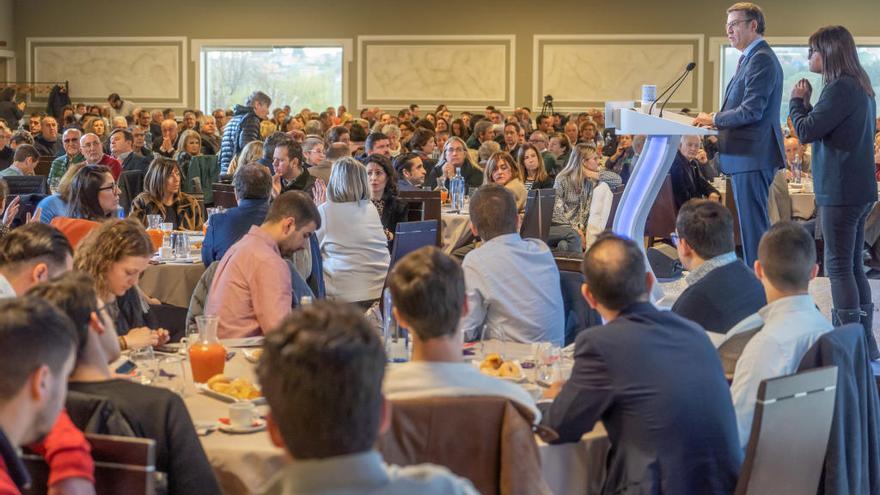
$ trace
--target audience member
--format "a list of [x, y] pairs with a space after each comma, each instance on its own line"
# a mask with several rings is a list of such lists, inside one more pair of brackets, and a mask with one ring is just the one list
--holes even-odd
[[174, 230], [180, 230], [201, 231], [203, 225], [202, 207], [195, 198], [181, 191], [182, 174], [176, 162], [158, 155], [150, 165], [146, 173], [144, 181], [144, 191], [133, 199], [130, 215], [146, 226], [148, 215], [160, 215], [164, 222], [171, 223]]
[[263, 334], [275, 329], [296, 302], [293, 297], [291, 268], [286, 260], [295, 252], [309, 245], [309, 237], [321, 224], [321, 219], [312, 201], [303, 192], [290, 191], [282, 194], [273, 201], [262, 224], [251, 226], [248, 232], [228, 249], [220, 261], [210, 287], [205, 307], [205, 314], [219, 315], [218, 336], [222, 338], [237, 338]]
[[134, 104], [128, 101], [123, 100], [118, 93], [111, 93], [107, 99], [109, 106], [110, 117], [128, 117], [132, 115], [132, 111], [136, 108]]
[[71, 321], [48, 302], [32, 297], [0, 301], [0, 348], [7, 350], [0, 364], [0, 435], [0, 493], [16, 495], [30, 488], [30, 476], [18, 453], [20, 448], [40, 439], [50, 431], [61, 413], [67, 391], [67, 378], [73, 368], [75, 346], [71, 336], [74, 332]]
[[504, 126], [500, 144], [502, 145], [502, 150], [508, 153], [512, 156], [516, 156], [519, 150], [520, 142], [519, 140], [521, 128], [516, 122], [507, 122]]
[[466, 143], [459, 138], [452, 137], [448, 139], [443, 147], [443, 151], [436, 165], [429, 174], [429, 184], [436, 184], [441, 181], [448, 184], [448, 180], [455, 176], [458, 170], [464, 179], [467, 187], [478, 187], [483, 184], [484, 176], [483, 172], [480, 168], [473, 164]]
[[221, 260], [229, 248], [248, 232], [251, 227], [263, 223], [269, 208], [269, 199], [272, 188], [272, 179], [266, 167], [256, 163], [242, 165], [233, 177], [234, 192], [237, 202], [237, 206], [211, 216], [202, 247], [202, 260], [205, 267], [209, 267], [212, 262]]
[[0, 239], [0, 298], [10, 298], [22, 295], [33, 286], [40, 282], [53, 278], [71, 269], [73, 264], [73, 251], [66, 237], [59, 231], [51, 226], [40, 223], [30, 223], [12, 230]]
[[366, 168], [371, 201], [377, 210], [385, 233], [389, 241], [393, 240], [397, 224], [406, 220], [408, 205], [400, 200], [398, 196], [398, 181], [390, 160], [386, 155], [374, 154], [367, 157]]
[[[201, 139], [198, 132], [192, 129], [188, 129], [183, 131], [178, 141], [178, 145], [174, 154], [174, 159], [177, 163], [183, 177], [188, 177], [191, 175], [189, 169], [190, 163], [193, 157], [198, 156], [201, 152]], [[190, 187], [183, 188], [189, 192]]]
[[[272, 163], [272, 155], [268, 155], [268, 162], [266, 162], [265, 152], [267, 145], [260, 141], [252, 141], [245, 146], [240, 153], [233, 158], [226, 172], [227, 176], [234, 176], [239, 165], [256, 162], [265, 166], [271, 171], [273, 170]], [[274, 138], [271, 136], [265, 141], [268, 143]], [[271, 151], [274, 153], [274, 146]], [[288, 140], [290, 136], [285, 136]]]
[[147, 139], [148, 131], [146, 126], [133, 126], [131, 130], [133, 139], [133, 148], [134, 152], [152, 162], [154, 155], [152, 151], [152, 145], [151, 141]]
[[398, 179], [398, 189], [401, 191], [412, 191], [421, 190], [426, 178], [426, 173], [423, 160], [418, 153], [409, 152], [398, 156], [394, 161], [394, 166]]
[[561, 251], [580, 252], [592, 245], [599, 233], [605, 230], [610, 212], [612, 197], [609, 181], [619, 182], [621, 178], [612, 172], [600, 170], [599, 164], [600, 156], [595, 147], [587, 144], [577, 144], [566, 166], [560, 171], [555, 180], [554, 187], [556, 194], [549, 235], [548, 244]]
[[378, 211], [371, 201], [366, 168], [354, 158], [342, 158], [334, 164], [326, 191], [327, 201], [318, 206], [321, 218], [320, 227], [317, 232], [323, 263], [324, 279], [328, 298], [347, 302], [356, 302], [367, 308], [380, 297], [390, 262], [387, 240]]
[[57, 217], [64, 217], [68, 215], [68, 206], [70, 199], [71, 186], [73, 179], [77, 172], [86, 166], [84, 162], [80, 161], [68, 167], [60, 179], [56, 181], [54, 186], [55, 192], [42, 199], [36, 206], [40, 211], [40, 222], [49, 224]]
[[62, 143], [58, 138], [58, 122], [53, 116], [46, 116], [41, 119], [40, 134], [34, 136], [34, 144], [41, 156], [49, 156], [53, 157], [60, 156], [64, 151]]
[[9, 145], [12, 137], [12, 132], [4, 125], [0, 121], [0, 171], [6, 168], [12, 163], [14, 151]]
[[93, 134], [97, 136], [102, 144], [105, 141], [109, 134], [107, 130], [107, 124], [104, 119], [99, 116], [84, 117], [83, 130], [85, 134]]
[[26, 104], [25, 100], [19, 101], [15, 101], [17, 90], [15, 86], [8, 86], [0, 90], [0, 118], [6, 121], [10, 129], [14, 129], [18, 128], [19, 120], [23, 117]]
[[532, 411], [536, 422], [540, 422], [540, 415], [531, 396], [521, 387], [503, 380], [485, 375], [469, 363], [462, 361], [463, 338], [457, 327], [462, 316], [467, 313], [464, 274], [459, 263], [435, 247], [429, 246], [408, 254], [396, 264], [391, 272], [388, 283], [394, 303], [392, 311], [398, 325], [410, 332], [413, 348], [412, 360], [406, 364], [389, 367], [383, 386], [387, 399], [398, 400], [442, 396], [486, 395], [507, 397]]
[[110, 169], [114, 179], [118, 179], [122, 171], [122, 167], [119, 161], [103, 152], [103, 147], [100, 137], [92, 133], [87, 133], [82, 136], [80, 140], [80, 146], [86, 165], [104, 165]]
[[392, 158], [391, 151], [391, 142], [388, 136], [380, 132], [372, 132], [366, 137], [365, 144], [365, 154], [360, 161], [364, 162], [371, 154], [382, 154], [389, 158]]
[[[332, 168], [332, 163], [325, 154], [325, 144], [324, 140], [316, 136], [310, 136], [305, 138], [302, 145], [303, 153], [308, 173], [317, 179], [319, 179], [326, 184], [329, 180], [329, 178]], [[348, 149], [347, 145], [343, 148]]]
[[217, 155], [220, 149], [220, 138], [217, 130], [217, 126], [215, 117], [211, 115], [204, 115], [199, 126], [199, 135], [201, 142], [201, 147], [200, 154], [205, 155]]
[[693, 198], [707, 198], [714, 201], [720, 202], [720, 194], [702, 175], [699, 170], [699, 166], [696, 160], [697, 154], [700, 150], [700, 137], [695, 135], [683, 136], [670, 170], [670, 176], [676, 210], [680, 209], [684, 203]]
[[62, 178], [70, 165], [79, 162], [84, 162], [85, 158], [80, 152], [80, 140], [82, 133], [79, 129], [73, 128], [65, 130], [62, 136], [62, 141], [64, 153], [52, 161], [48, 177], [48, 181], [50, 185], [56, 185], [58, 181]]
[[167, 494], [207, 493], [219, 494], [220, 490], [182, 398], [168, 389], [143, 385], [115, 375], [107, 365], [120, 357], [120, 349], [115, 328], [97, 295], [92, 277], [83, 273], [71, 272], [54, 281], [41, 283], [28, 293], [52, 303], [71, 319], [74, 327], [71, 332], [76, 344], [75, 366], [70, 376], [69, 389], [80, 394], [108, 399], [138, 436], [156, 441], [156, 469], [166, 474], [168, 479]]
[[[282, 132], [274, 132], [264, 139], [261, 144], [262, 156], [257, 156], [256, 161], [271, 170], [273, 169], [273, 160], [275, 148], [282, 143], [286, 143], [293, 139], [291, 136]], [[251, 144], [250, 142], [237, 157], [248, 156], [248, 154], [244, 152]], [[239, 161], [240, 166], [246, 163], [252, 163], [249, 161]], [[258, 142], [260, 141], [254, 141], [251, 143]]]
[[517, 342], [550, 342], [560, 346], [563, 341], [564, 314], [558, 269], [548, 246], [538, 239], [522, 239], [519, 234], [517, 208], [512, 194], [500, 185], [489, 184], [478, 189], [471, 200], [469, 213], [472, 233], [482, 239], [483, 244], [465, 256], [463, 266], [468, 297], [468, 314], [461, 319], [460, 327], [469, 341], [480, 337], [479, 330], [483, 327], [483, 338], [494, 338]]
[[76, 250], [73, 263], [75, 269], [89, 274], [94, 279], [97, 293], [116, 329], [120, 336], [119, 342], [123, 349], [162, 344], [168, 340], [168, 333], [164, 329], [152, 330], [148, 328], [157, 326], [146, 300], [137, 286], [141, 274], [146, 268], [153, 253], [152, 244], [143, 227], [133, 220], [109, 219], [93, 229]]
[[0, 178], [4, 177], [23, 176], [33, 176], [35, 168], [39, 159], [39, 153], [33, 145], [23, 144], [16, 148], [13, 157], [13, 162], [9, 167], [0, 171]]
[[478, 494], [470, 482], [452, 475], [446, 468], [425, 464], [403, 467], [387, 466], [374, 448], [378, 435], [389, 428], [391, 410], [381, 391], [386, 362], [382, 342], [355, 308], [320, 302], [301, 309], [283, 321], [276, 331], [267, 336], [264, 353], [256, 371], [271, 411], [268, 419], [270, 436], [274, 444], [285, 448], [290, 460], [264, 493], [271, 494], [379, 493], [388, 494]]
[[753, 272], [736, 256], [733, 228], [733, 219], [731, 213], [719, 203], [707, 200], [694, 199], [685, 203], [679, 211], [676, 225], [678, 254], [684, 268], [689, 271], [686, 280], [688, 286], [673, 305], [672, 311], [699, 324], [709, 333], [710, 339], [717, 344], [723, 340], [725, 335], [733, 326], [765, 305], [766, 301], [763, 288]]
[[473, 149], [479, 149], [480, 145], [485, 142], [494, 140], [495, 135], [492, 122], [487, 120], [480, 120], [474, 124], [474, 131], [466, 143], [466, 147]]
[[225, 174], [233, 157], [241, 152], [245, 145], [252, 141], [260, 140], [260, 120], [266, 118], [271, 104], [271, 97], [260, 91], [255, 91], [248, 96], [244, 106], [240, 105], [235, 106], [232, 117], [225, 125], [218, 160], [221, 173]]
[[736, 411], [741, 446], [745, 449], [750, 435], [758, 389], [762, 380], [795, 373], [804, 354], [823, 334], [833, 330], [832, 324], [821, 314], [808, 290], [809, 283], [818, 273], [814, 239], [804, 228], [792, 222], [784, 221], [771, 226], [761, 239], [758, 250], [758, 259], [755, 264], [755, 273], [763, 286], [768, 304], [759, 310], [758, 314], [763, 321], [763, 326], [746, 344], [736, 364], [733, 381], [730, 390]]
[[110, 136], [110, 150], [113, 157], [120, 162], [123, 171], [140, 171], [145, 173], [149, 166], [150, 160], [134, 152], [134, 138], [132, 132], [127, 129], [115, 129]]
[[497, 184], [503, 186], [513, 194], [518, 212], [522, 212], [524, 210], [527, 197], [527, 192], [523, 182], [522, 171], [511, 155], [503, 150], [492, 154], [486, 163], [484, 170], [484, 184]]
[[168, 158], [173, 158], [176, 149], [178, 138], [178, 126], [176, 121], [172, 119], [167, 119], [162, 121], [160, 129], [162, 135], [153, 139], [152, 149], [153, 153]]
[[20, 145], [25, 144], [33, 145], [34, 143], [33, 138], [29, 132], [24, 130], [18, 130], [13, 133], [10, 139], [10, 146], [13, 150], [17, 149]]
[[[520, 146], [520, 150], [517, 156], [517, 164], [523, 176], [523, 181], [526, 191], [533, 189], [552, 189], [554, 186], [554, 180], [550, 175], [546, 166], [546, 161], [537, 147], [529, 142]], [[552, 163], [555, 168], [555, 160]]]
[[287, 138], [286, 140], [277, 144], [273, 154], [273, 166], [274, 172], [272, 185], [273, 197], [277, 196], [284, 192], [291, 191], [302, 191], [314, 197], [317, 182], [316, 178], [308, 173], [303, 166], [304, 162], [302, 147], [294, 140]]
[[548, 150], [549, 140], [548, 135], [541, 131], [534, 131], [529, 136], [528, 142], [523, 144], [533, 145], [539, 154], [545, 170], [550, 177], [555, 177], [558, 169], [565, 165], [562, 163], [561, 165], [557, 163], [555, 155]]
[[806, 152], [806, 146], [801, 144], [797, 137], [790, 136], [784, 139], [784, 148], [786, 159], [786, 179], [790, 181], [793, 178], [795, 163], [799, 164], [801, 173], [805, 176], [810, 176], [810, 166], [811, 162], [810, 157]]
[[632, 172], [634, 151], [632, 146], [633, 136], [624, 134], [617, 136], [617, 146], [614, 152], [611, 154], [606, 162], [605, 167], [618, 174], [626, 185]]
[[559, 433], [558, 442], [577, 442], [601, 420], [612, 442], [602, 493], [624, 492], [637, 486], [640, 492], [670, 493], [730, 494], [736, 487], [742, 456], [736, 434], [735, 417], [718, 354], [699, 326], [673, 313], [656, 309], [649, 301], [649, 294], [655, 281], [646, 266], [643, 250], [632, 240], [605, 234], [587, 251], [582, 266], [585, 278], [582, 293], [587, 302], [601, 314], [606, 324], [581, 331], [575, 342], [574, 365], [569, 381], [555, 383], [544, 395], [555, 400], [543, 410], [543, 423]]

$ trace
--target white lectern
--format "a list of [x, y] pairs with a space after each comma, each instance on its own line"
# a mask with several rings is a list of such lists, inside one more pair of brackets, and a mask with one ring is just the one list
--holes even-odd
[[[647, 135], [646, 142], [626, 186], [614, 218], [612, 230], [618, 234], [636, 240], [641, 247], [648, 214], [672, 165], [682, 136], [687, 135], [716, 135], [718, 131], [692, 126], [692, 117], [665, 111], [662, 118], [656, 115], [650, 115], [631, 108], [631, 102], [609, 102], [606, 106], [606, 123], [615, 128], [617, 134]], [[654, 298], [658, 299], [663, 296], [659, 286], [655, 285]]]

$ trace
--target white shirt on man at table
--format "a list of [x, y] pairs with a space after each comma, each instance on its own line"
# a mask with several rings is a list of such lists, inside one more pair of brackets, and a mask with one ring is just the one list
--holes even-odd
[[519, 233], [510, 233], [494, 237], [466, 255], [462, 264], [470, 312], [461, 319], [460, 328], [467, 339], [479, 338], [479, 329], [485, 324], [483, 338], [504, 339], [515, 342], [549, 342], [562, 346], [564, 338], [564, 308], [561, 291], [559, 271], [549, 247], [539, 239], [522, 239]]

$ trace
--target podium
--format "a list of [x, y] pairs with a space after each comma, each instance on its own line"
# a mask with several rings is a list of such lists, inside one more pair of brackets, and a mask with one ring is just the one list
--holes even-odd
[[[612, 229], [616, 234], [633, 239], [644, 249], [643, 237], [648, 214], [667, 175], [675, 158], [682, 136], [691, 135], [717, 135], [717, 131], [691, 125], [693, 118], [683, 115], [665, 111], [663, 118], [631, 109], [631, 102], [609, 102], [606, 106], [606, 122], [616, 129], [617, 134], [647, 135], [644, 148], [637, 161], [625, 189], [614, 218]], [[662, 297], [662, 292], [656, 284], [653, 296], [657, 298]]]

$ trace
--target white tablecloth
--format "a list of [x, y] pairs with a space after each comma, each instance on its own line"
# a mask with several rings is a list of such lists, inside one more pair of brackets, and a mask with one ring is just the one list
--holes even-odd
[[[244, 435], [234, 435], [216, 431], [201, 438], [202, 444], [225, 492], [231, 494], [246, 494], [255, 493], [279, 471], [286, 461], [284, 451], [273, 445], [266, 431]], [[594, 431], [587, 433], [579, 443], [562, 445], [548, 445], [538, 440], [540, 456], [542, 460], [544, 477], [555, 494], [598, 493], [604, 474], [604, 464], [609, 445], [606, 433], [601, 424], [597, 424]], [[185, 396], [185, 403], [194, 421], [216, 421], [219, 417], [228, 417], [228, 404], [190, 390]], [[244, 359], [242, 352], [238, 349], [235, 356], [227, 365], [225, 372], [228, 376], [254, 378], [254, 367]], [[530, 346], [521, 344], [505, 344], [502, 350], [508, 358], [519, 359], [531, 356]], [[488, 342], [486, 352], [491, 352], [502, 349], [496, 342]], [[268, 412], [266, 407], [259, 407], [262, 413]]]
[[445, 253], [450, 254], [460, 240], [467, 236], [470, 231], [469, 228], [470, 223], [468, 214], [456, 213], [451, 213], [444, 210], [441, 214], [441, 242], [442, 248]]

